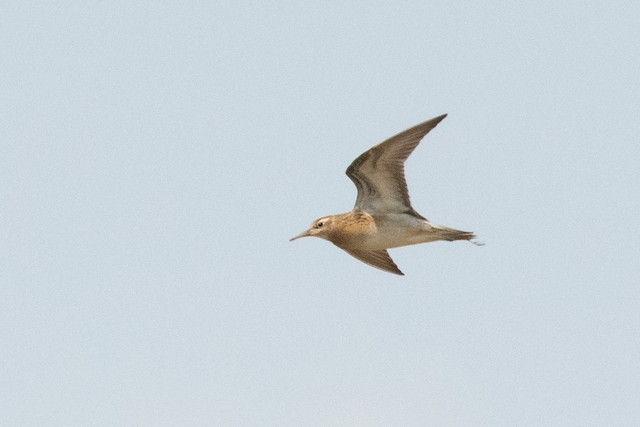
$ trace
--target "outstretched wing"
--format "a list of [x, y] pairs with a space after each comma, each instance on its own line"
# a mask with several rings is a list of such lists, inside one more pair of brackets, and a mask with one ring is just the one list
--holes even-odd
[[354, 257], [367, 264], [376, 268], [399, 275], [404, 275], [391, 258], [386, 250], [363, 250], [343, 249], [348, 253]]
[[390, 138], [366, 151], [353, 161], [346, 171], [347, 176], [353, 181], [357, 188], [358, 194], [354, 208], [364, 210], [371, 213], [410, 212], [417, 214], [411, 206], [404, 171], [404, 162], [428, 132], [447, 116], [444, 114], [406, 130]]

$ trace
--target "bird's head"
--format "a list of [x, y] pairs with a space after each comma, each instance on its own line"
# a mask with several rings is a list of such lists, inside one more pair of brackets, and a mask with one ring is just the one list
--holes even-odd
[[328, 216], [319, 218], [312, 222], [308, 229], [304, 231], [298, 235], [289, 240], [292, 241], [302, 237], [313, 236], [325, 239], [326, 240], [330, 240], [330, 236], [334, 229], [336, 225], [336, 221], [334, 216]]

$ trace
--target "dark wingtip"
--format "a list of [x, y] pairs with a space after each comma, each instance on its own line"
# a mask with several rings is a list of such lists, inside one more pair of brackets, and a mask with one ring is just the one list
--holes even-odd
[[387, 271], [400, 276], [404, 276], [405, 274], [396, 266], [395, 265], [395, 270], [385, 270]]
[[433, 120], [438, 122], [438, 123], [448, 116], [448, 113], [445, 113], [443, 114], [439, 116], [438, 116], [434, 119]]
[[436, 127], [442, 120], [448, 116], [446, 113], [439, 116], [437, 116], [426, 121], [414, 127], [413, 129], [421, 128], [421, 130], [425, 132], [425, 136], [429, 131]]

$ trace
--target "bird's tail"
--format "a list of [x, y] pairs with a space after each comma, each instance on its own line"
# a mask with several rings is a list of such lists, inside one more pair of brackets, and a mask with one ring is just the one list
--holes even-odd
[[484, 245], [484, 243], [478, 240], [476, 236], [473, 232], [457, 230], [449, 227], [438, 225], [433, 225], [434, 229], [438, 232], [441, 240], [453, 241], [460, 240], [467, 240], [474, 244], [478, 246]]

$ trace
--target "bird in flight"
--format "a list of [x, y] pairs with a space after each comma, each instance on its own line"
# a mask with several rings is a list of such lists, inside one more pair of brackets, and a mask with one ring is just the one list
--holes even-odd
[[354, 160], [346, 171], [347, 176], [353, 181], [357, 189], [357, 198], [353, 210], [347, 213], [325, 216], [317, 219], [302, 233], [290, 239], [290, 241], [303, 237], [313, 236], [328, 240], [362, 262], [379, 269], [399, 275], [404, 275], [391, 258], [386, 249], [441, 240], [451, 241], [466, 240], [481, 246], [473, 232], [463, 231], [432, 223], [416, 211], [411, 205], [404, 173], [404, 163], [426, 134], [445, 118], [444, 114], [408, 129], [388, 139], [366, 151]]

